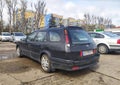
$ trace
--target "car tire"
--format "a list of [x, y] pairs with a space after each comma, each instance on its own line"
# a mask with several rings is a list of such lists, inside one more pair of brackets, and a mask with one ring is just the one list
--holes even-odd
[[43, 71], [49, 73], [53, 71], [52, 68], [51, 62], [47, 54], [43, 54], [41, 58], [41, 67]]
[[22, 56], [21, 51], [19, 47], [18, 46], [16, 50], [17, 56], [21, 58]]
[[102, 54], [107, 54], [109, 51], [108, 47], [105, 45], [99, 45], [98, 48], [98, 52]]

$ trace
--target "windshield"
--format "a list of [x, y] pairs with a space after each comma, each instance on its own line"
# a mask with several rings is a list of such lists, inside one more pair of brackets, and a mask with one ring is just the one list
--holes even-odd
[[120, 36], [120, 32], [111, 32], [115, 34], [116, 34]]
[[81, 44], [93, 42], [93, 41], [89, 35], [88, 34], [88, 33], [83, 30], [76, 29], [78, 30], [69, 30], [69, 31], [71, 38], [72, 44]]
[[9, 33], [2, 33], [3, 36], [11, 36], [11, 34]]
[[104, 32], [102, 33], [110, 37], [120, 37], [116, 34], [111, 32]]
[[22, 33], [15, 33], [15, 36], [24, 36], [24, 34]]

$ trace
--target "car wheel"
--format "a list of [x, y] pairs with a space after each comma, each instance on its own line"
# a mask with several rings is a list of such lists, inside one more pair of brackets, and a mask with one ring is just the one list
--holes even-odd
[[19, 47], [17, 47], [16, 52], [18, 57], [22, 57], [21, 51]]
[[51, 67], [51, 63], [48, 56], [49, 55], [43, 54], [41, 58], [41, 66], [43, 70], [43, 71], [48, 72], [48, 73], [52, 71]]
[[109, 52], [107, 51], [109, 51], [107, 46], [105, 45], [99, 45], [98, 48], [98, 52], [102, 54], [105, 54]]

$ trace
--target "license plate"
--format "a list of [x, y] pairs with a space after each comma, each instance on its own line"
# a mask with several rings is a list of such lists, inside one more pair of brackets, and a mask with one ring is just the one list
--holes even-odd
[[93, 50], [89, 50], [87, 51], [83, 51], [83, 56], [85, 56], [93, 54]]

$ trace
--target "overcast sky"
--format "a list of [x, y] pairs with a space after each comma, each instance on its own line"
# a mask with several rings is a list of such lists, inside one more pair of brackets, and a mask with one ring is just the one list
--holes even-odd
[[[73, 17], [77, 19], [78, 18], [83, 19], [84, 17], [82, 16], [86, 13], [90, 13], [90, 15], [101, 16], [105, 18], [110, 18], [112, 19], [112, 23], [118, 26], [120, 26], [120, 0], [45, 0], [46, 2], [46, 6], [48, 14], [49, 13], [57, 13], [55, 14], [63, 15], [65, 19], [66, 18], [69, 17]], [[29, 3], [34, 2], [34, 3], [38, 0], [27, 0]], [[30, 4], [28, 4], [28, 8], [30, 8]], [[6, 18], [5, 16], [4, 18]]]

